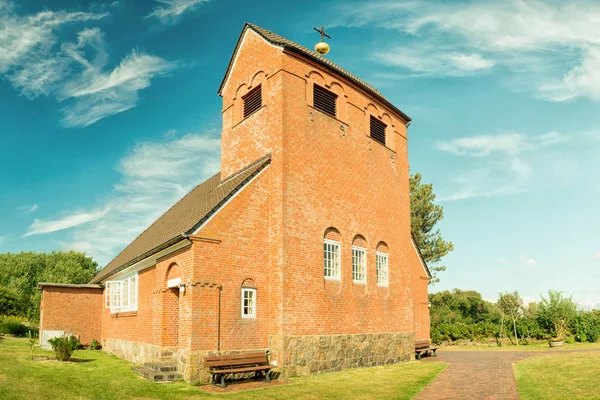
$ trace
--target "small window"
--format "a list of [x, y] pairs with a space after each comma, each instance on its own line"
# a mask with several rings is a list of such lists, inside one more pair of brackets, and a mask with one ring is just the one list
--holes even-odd
[[353, 281], [357, 283], [366, 283], [366, 249], [354, 246], [353, 245], [352, 252], [352, 261]]
[[315, 108], [333, 117], [336, 117], [336, 105], [337, 95], [334, 93], [318, 85], [314, 84], [314, 93], [313, 104]]
[[262, 98], [261, 85], [253, 89], [247, 94], [243, 98], [244, 104], [243, 117], [246, 118], [252, 114], [259, 109], [262, 105]]
[[388, 286], [388, 255], [384, 253], [379, 253], [379, 251], [376, 255], [376, 266], [377, 284], [381, 286]]
[[340, 279], [340, 244], [341, 243], [325, 239], [324, 242], [324, 277], [327, 279]]
[[242, 318], [256, 318], [256, 289], [250, 288], [242, 288]]
[[386, 144], [386, 135], [385, 133], [387, 125], [382, 122], [377, 118], [371, 115], [370, 120], [370, 137], [384, 145]]

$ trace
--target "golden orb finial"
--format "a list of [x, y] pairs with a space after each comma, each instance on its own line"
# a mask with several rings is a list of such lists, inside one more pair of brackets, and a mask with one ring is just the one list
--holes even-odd
[[323, 42], [318, 42], [314, 47], [315, 51], [320, 54], [323, 55], [327, 54], [330, 50], [330, 47], [327, 43]]
[[325, 33], [325, 29], [323, 25], [320, 30], [316, 28], [312, 28], [321, 34], [321, 41], [314, 46], [315, 51], [320, 54], [323, 55], [327, 54], [330, 50], [330, 46], [325, 42], [325, 37], [330, 38], [331, 40], [331, 36], [330, 36]]

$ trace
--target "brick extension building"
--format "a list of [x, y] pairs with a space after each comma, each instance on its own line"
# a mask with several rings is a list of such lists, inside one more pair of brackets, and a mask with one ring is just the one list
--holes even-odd
[[205, 382], [208, 376], [201, 368], [204, 353], [270, 349], [272, 361], [285, 376], [410, 360], [416, 339], [429, 339], [428, 281], [431, 276], [411, 237], [406, 129], [411, 119], [385, 99], [379, 91], [320, 55], [260, 27], [245, 24], [218, 93], [223, 98], [222, 171], [196, 187], [139, 236], [86, 285], [42, 284], [41, 337], [65, 331], [80, 336], [82, 341], [101, 340], [104, 350], [137, 363], [174, 358], [187, 382]]

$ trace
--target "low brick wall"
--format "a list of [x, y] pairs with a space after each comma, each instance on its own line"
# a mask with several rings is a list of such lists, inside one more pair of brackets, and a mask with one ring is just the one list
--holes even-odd
[[414, 358], [414, 345], [415, 341], [413, 332], [402, 332], [398, 333], [389, 333], [337, 335], [285, 336], [270, 336], [271, 359], [277, 361], [278, 369], [282, 377], [305, 375], [321, 372], [329, 372], [340, 371], [344, 369], [382, 365], [408, 361]]

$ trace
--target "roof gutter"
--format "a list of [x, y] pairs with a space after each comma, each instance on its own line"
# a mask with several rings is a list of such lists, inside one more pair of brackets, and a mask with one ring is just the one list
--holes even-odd
[[71, 284], [55, 283], [43, 282], [39, 282], [37, 286], [36, 287], [37, 290], [41, 290], [45, 287], [49, 287], [70, 288], [75, 288], [80, 289], [84, 288], [93, 289], [102, 289], [103, 287], [102, 285], [98, 284]]

